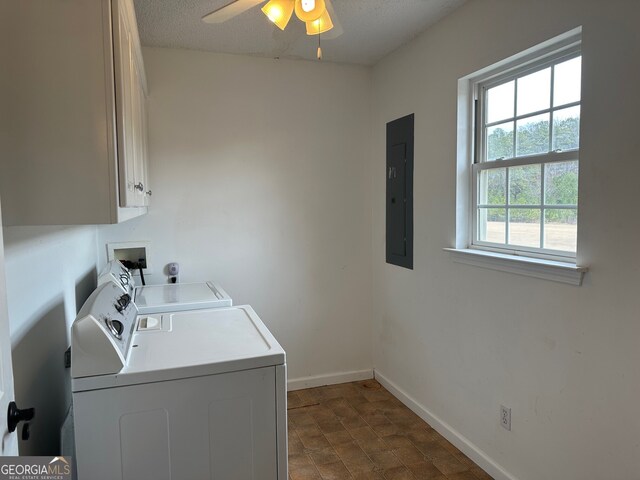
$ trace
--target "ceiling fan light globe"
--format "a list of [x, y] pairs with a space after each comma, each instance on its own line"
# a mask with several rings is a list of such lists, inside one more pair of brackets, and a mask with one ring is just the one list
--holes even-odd
[[332, 29], [334, 26], [330, 16], [328, 10], [325, 10], [321, 17], [311, 22], [306, 22], [306, 31], [307, 35], [316, 35], [324, 33]]
[[272, 22], [282, 30], [284, 30], [289, 22], [294, 10], [294, 0], [271, 0], [261, 8], [263, 12], [271, 22]]
[[312, 22], [320, 18], [326, 10], [325, 0], [315, 0], [315, 4], [311, 10], [307, 11], [304, 9], [312, 6], [312, 4], [306, 2], [309, 0], [305, 0], [305, 5], [303, 8], [303, 0], [295, 0], [295, 11], [296, 15], [301, 21], [306, 22]]
[[315, 7], [315, 0], [301, 0], [301, 5], [302, 9], [306, 12], [311, 12]]

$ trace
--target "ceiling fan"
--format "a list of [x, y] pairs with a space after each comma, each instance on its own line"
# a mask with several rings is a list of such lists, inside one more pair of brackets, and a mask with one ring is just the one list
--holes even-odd
[[[281, 30], [285, 30], [295, 10], [296, 17], [305, 23], [307, 35], [316, 35], [325, 34], [323, 38], [330, 39], [335, 38], [343, 33], [342, 27], [337, 20], [331, 0], [269, 0], [262, 8], [263, 12], [271, 22], [278, 26]], [[266, 1], [267, 0], [233, 0], [201, 18], [204, 22], [213, 24], [225, 22]], [[318, 50], [318, 59], [322, 59], [322, 51], [319, 45]]]

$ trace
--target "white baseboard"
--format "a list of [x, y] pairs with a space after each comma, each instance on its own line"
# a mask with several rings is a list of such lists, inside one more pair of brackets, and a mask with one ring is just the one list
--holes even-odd
[[472, 460], [496, 480], [519, 480], [515, 476], [509, 473], [474, 444], [448, 424], [435, 415], [419, 403], [386, 377], [380, 371], [374, 370], [375, 377], [384, 387], [409, 408], [429, 424], [433, 428]]
[[316, 387], [350, 382], [370, 379], [374, 378], [373, 369], [365, 370], [328, 374], [291, 379], [287, 381], [287, 390], [290, 391]]

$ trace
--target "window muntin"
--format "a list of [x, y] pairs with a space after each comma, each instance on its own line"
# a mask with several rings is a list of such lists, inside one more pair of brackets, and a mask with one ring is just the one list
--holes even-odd
[[575, 48], [526, 66], [477, 85], [478, 121], [476, 128], [477, 157], [473, 167], [473, 245], [526, 254], [575, 258], [577, 239], [577, 215], [580, 106], [581, 60], [579, 49]]

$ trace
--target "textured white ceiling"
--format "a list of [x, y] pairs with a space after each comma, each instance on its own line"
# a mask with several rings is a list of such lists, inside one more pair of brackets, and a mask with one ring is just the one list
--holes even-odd
[[[303, 24], [294, 15], [286, 30], [282, 31], [266, 19], [259, 5], [222, 24], [206, 24], [200, 19], [206, 14], [224, 5], [228, 4], [230, 0], [135, 0], [135, 4], [142, 44], [148, 46], [193, 49], [225, 53], [254, 55], [270, 57], [316, 59], [317, 37], [306, 36]], [[372, 65], [462, 4], [466, 0], [333, 0], [334, 9], [344, 31], [343, 35], [335, 39], [322, 40], [324, 59], [328, 61], [366, 65]]]

